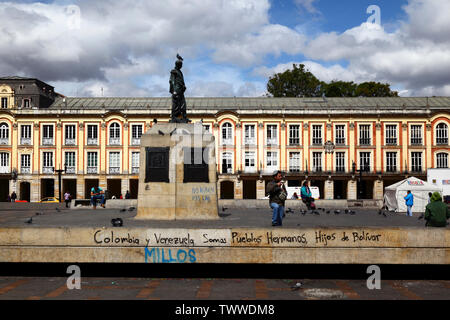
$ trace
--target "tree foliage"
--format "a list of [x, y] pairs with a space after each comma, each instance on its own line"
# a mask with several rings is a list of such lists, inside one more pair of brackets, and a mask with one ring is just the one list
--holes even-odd
[[358, 84], [352, 81], [350, 82], [336, 80], [329, 83], [321, 81], [305, 68], [305, 65], [301, 64], [298, 66], [293, 63], [293, 69], [273, 75], [269, 80], [267, 84], [267, 89], [271, 96], [276, 97], [319, 97], [323, 96], [330, 97], [398, 97], [398, 92], [390, 90], [390, 84], [377, 82], [365, 82]]

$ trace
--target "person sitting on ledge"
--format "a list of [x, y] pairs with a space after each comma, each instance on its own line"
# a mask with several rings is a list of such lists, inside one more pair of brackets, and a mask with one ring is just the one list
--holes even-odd
[[446, 227], [447, 221], [450, 217], [450, 212], [447, 205], [442, 202], [442, 198], [439, 192], [434, 192], [431, 197], [431, 202], [426, 206], [425, 217], [427, 227]]
[[301, 189], [301, 196], [303, 203], [305, 203], [306, 206], [308, 210], [313, 210], [313, 209], [315, 206], [313, 202], [314, 202], [314, 199], [311, 192], [307, 181], [304, 181], [303, 185]]
[[97, 200], [100, 200], [101, 205], [104, 209], [105, 207], [105, 199], [104, 192], [101, 187], [97, 186], [99, 187], [92, 187], [91, 192], [91, 204], [93, 205], [93, 209], [96, 209], [97, 204]]

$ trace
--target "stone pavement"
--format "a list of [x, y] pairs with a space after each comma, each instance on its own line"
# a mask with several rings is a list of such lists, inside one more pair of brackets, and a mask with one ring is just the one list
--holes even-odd
[[[381, 290], [369, 290], [366, 285], [366, 280], [299, 279], [223, 279], [213, 278], [205, 279], [175, 278], [81, 278], [81, 290], [68, 290], [65, 278], [0, 277], [0, 300], [9, 300], [13, 299], [24, 300], [181, 300], [268, 300], [319, 300], [323, 299], [344, 300], [376, 300], [380, 299], [389, 300], [450, 300], [450, 281], [442, 280], [381, 280]], [[300, 288], [296, 288], [296, 283], [301, 283]]]
[[[13, 203], [10, 209], [1, 209], [0, 214], [0, 227], [19, 227], [23, 228], [50, 227], [110, 227], [112, 218], [122, 218], [124, 222], [124, 227], [175, 228], [271, 228], [271, 221], [272, 213], [270, 208], [264, 209], [255, 209], [219, 208], [220, 219], [215, 221], [155, 221], [135, 220], [136, 210], [131, 211], [118, 209], [80, 209], [76, 210], [66, 209], [58, 205], [51, 205], [30, 207], [26, 209], [16, 209]], [[404, 214], [386, 212], [386, 216], [380, 215], [377, 209], [358, 208], [354, 209], [355, 215], [345, 214], [345, 210], [339, 209], [341, 214], [335, 214], [333, 209], [318, 209], [319, 216], [308, 213], [303, 216], [297, 208], [291, 213], [286, 213], [286, 217], [283, 222], [283, 228], [335, 227], [424, 227], [424, 220], [418, 220], [418, 214], [414, 217], [408, 217]], [[24, 223], [32, 217], [32, 224]]]

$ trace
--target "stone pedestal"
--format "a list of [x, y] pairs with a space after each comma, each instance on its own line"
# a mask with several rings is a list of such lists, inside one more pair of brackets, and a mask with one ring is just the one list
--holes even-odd
[[214, 136], [204, 131], [201, 124], [180, 124], [170, 123], [154, 125], [141, 139], [141, 148], [138, 203], [136, 219], [171, 220], [205, 220], [218, 219], [218, 201], [216, 185], [216, 165]]

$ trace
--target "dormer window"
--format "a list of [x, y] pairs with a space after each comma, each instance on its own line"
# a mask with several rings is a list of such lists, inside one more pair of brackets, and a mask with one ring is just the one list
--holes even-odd
[[23, 108], [30, 108], [30, 99], [24, 99], [23, 102]]

